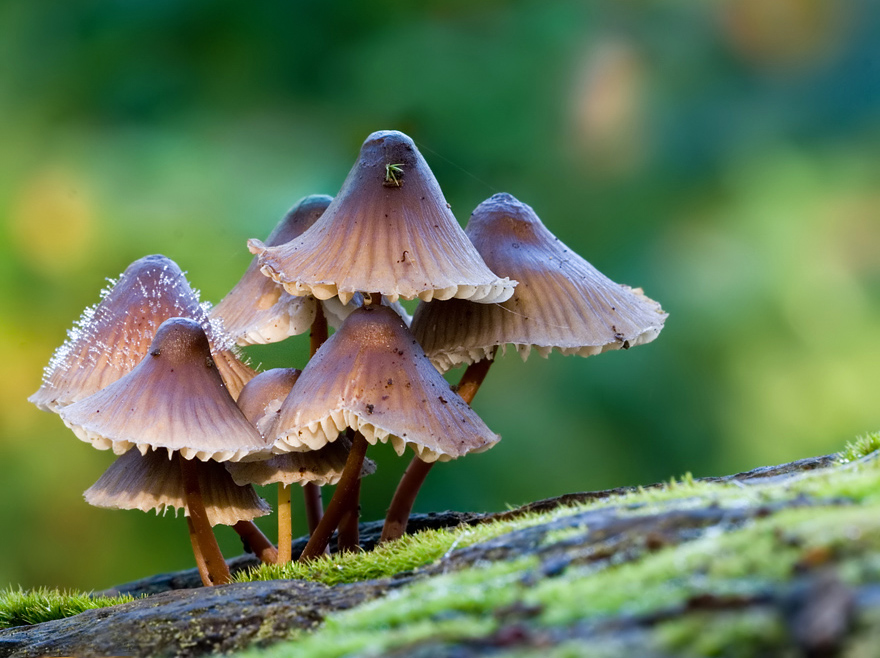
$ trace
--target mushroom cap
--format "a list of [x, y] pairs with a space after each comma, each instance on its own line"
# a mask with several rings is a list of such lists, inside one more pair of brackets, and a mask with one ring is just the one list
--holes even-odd
[[[237, 484], [251, 484], [264, 485], [281, 482], [285, 485], [314, 483], [318, 486], [337, 484], [342, 474], [351, 444], [345, 436], [335, 442], [315, 451], [303, 452], [292, 452], [275, 456], [265, 460], [233, 463], [228, 461], [225, 465]], [[263, 434], [273, 425], [282, 404], [302, 372], [292, 368], [279, 368], [265, 371], [259, 374], [246, 385], [239, 398], [238, 405], [249, 421]], [[370, 475], [376, 471], [375, 462], [366, 458], [360, 476]]]
[[102, 301], [97, 305], [86, 309], [80, 319], [68, 333], [68, 339], [57, 349], [45, 370], [41, 388], [28, 399], [43, 410], [58, 412], [60, 408], [89, 396], [120, 378], [134, 368], [146, 354], [160, 324], [170, 317], [189, 317], [198, 321], [207, 333], [222, 376], [234, 397], [255, 373], [239, 360], [228, 337], [211, 322], [179, 267], [172, 260], [160, 255], [150, 255], [137, 260], [128, 267], [110, 289], [102, 292]]
[[546, 357], [553, 348], [564, 354], [591, 355], [650, 342], [660, 333], [667, 315], [657, 303], [645, 296], [641, 290], [615, 283], [566, 246], [546, 228], [531, 208], [508, 194], [497, 194], [477, 206], [465, 231], [493, 271], [515, 278], [519, 281], [512, 298], [498, 305], [480, 305], [454, 300], [419, 305], [414, 316], [413, 332], [440, 371], [462, 363], [472, 363], [492, 356], [497, 346], [513, 344], [525, 360], [533, 347]]
[[[258, 258], [254, 257], [241, 279], [232, 289], [209, 313], [210, 317], [222, 319], [225, 329], [239, 345], [274, 343], [307, 331], [315, 318], [317, 301], [312, 297], [296, 297], [285, 291], [281, 285], [261, 273]], [[309, 228], [323, 213], [332, 201], [332, 197], [325, 195], [312, 195], [303, 198], [288, 211], [266, 240], [266, 245], [277, 246], [295, 238]]]
[[[186, 504], [179, 454], [149, 450], [143, 456], [137, 451], [129, 451], [118, 458], [84, 494], [85, 501], [96, 507], [116, 509], [137, 509], [147, 512], [151, 510], [164, 514], [168, 508], [184, 510], [185, 515], [189, 515]], [[212, 461], [197, 464], [197, 475], [202, 496], [210, 525], [232, 525], [243, 520], [250, 520], [270, 513], [271, 509], [267, 502], [260, 498], [251, 486], [241, 486], [235, 483], [222, 464]]]
[[282, 404], [302, 372], [295, 368], [275, 368], [260, 373], [245, 385], [237, 403], [243, 414], [263, 435], [273, 421]]
[[237, 461], [250, 454], [270, 451], [269, 444], [248, 421], [227, 391], [211, 353], [207, 338], [199, 322], [186, 318], [171, 318], [160, 325], [146, 357], [127, 374], [91, 396], [61, 409], [59, 415], [78, 437], [99, 449], [112, 449], [118, 455], [135, 446], [144, 455], [149, 448], [179, 451], [187, 459]]
[[363, 144], [359, 157], [338, 194], [320, 219], [306, 232], [281, 246], [267, 247], [257, 239], [249, 241], [250, 250], [258, 255], [264, 273], [280, 283], [293, 295], [312, 295], [322, 300], [338, 295], [344, 304], [357, 292], [380, 292], [392, 302], [401, 297], [405, 299], [461, 298], [488, 303], [508, 298], [516, 282], [496, 277], [486, 266], [454, 218], [430, 169], [411, 139], [398, 131], [382, 131], [371, 134]]
[[447, 460], [492, 447], [499, 439], [435, 369], [398, 315], [386, 306], [373, 305], [357, 309], [316, 353], [283, 403], [273, 431], [276, 449], [299, 451], [318, 449], [337, 440], [341, 432], [349, 427], [362, 433], [369, 443], [390, 441], [399, 455], [409, 444], [423, 461]]
[[[310, 483], [320, 486], [337, 484], [341, 478], [352, 443], [347, 437], [343, 436], [317, 450], [305, 452], [292, 452], [274, 456], [266, 460], [246, 462], [226, 462], [224, 466], [237, 484], [269, 485], [275, 483], [281, 483], [287, 486], [294, 484], [306, 485]], [[376, 463], [365, 457], [361, 472], [361, 477], [373, 474], [376, 469]]]

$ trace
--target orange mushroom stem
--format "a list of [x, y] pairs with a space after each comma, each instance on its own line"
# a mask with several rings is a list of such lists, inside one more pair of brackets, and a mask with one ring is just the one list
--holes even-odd
[[362, 433], [348, 430], [348, 434], [352, 442], [351, 447], [343, 473], [324, 515], [299, 558], [301, 562], [313, 559], [323, 554], [333, 532], [338, 526], [343, 516], [350, 507], [350, 497], [358, 493], [362, 467], [368, 444]]

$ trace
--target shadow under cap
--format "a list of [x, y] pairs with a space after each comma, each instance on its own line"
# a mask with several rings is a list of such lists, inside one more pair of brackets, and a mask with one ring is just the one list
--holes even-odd
[[496, 305], [477, 305], [455, 300], [418, 305], [412, 331], [441, 372], [461, 363], [472, 363], [492, 356], [496, 347], [513, 344], [525, 360], [533, 347], [546, 357], [553, 348], [566, 355], [588, 356], [610, 350], [623, 349], [653, 341], [660, 332], [667, 316], [658, 303], [645, 296], [641, 290], [615, 283], [570, 249], [548, 230], [530, 207], [508, 194], [497, 194], [477, 206], [465, 231], [489, 266], [500, 274], [516, 278], [519, 282], [511, 299]]
[[112, 384], [92, 395], [60, 410], [60, 416], [79, 438], [99, 449], [111, 449], [119, 455], [135, 446], [144, 455], [149, 448], [179, 451], [185, 459], [237, 461], [253, 453], [268, 452], [269, 444], [247, 420], [229, 394], [211, 355], [207, 337], [198, 322], [187, 318], [170, 318], [160, 326], [146, 356], [133, 370]]
[[487, 449], [499, 440], [435, 369], [400, 318], [387, 307], [372, 305], [353, 312], [338, 331], [318, 350], [283, 404], [273, 432], [277, 448], [299, 451], [320, 448], [335, 441], [343, 430], [349, 427], [362, 433], [370, 444], [390, 441], [399, 455], [408, 444], [425, 462], [444, 461]]
[[[300, 236], [279, 247], [268, 247], [258, 240], [249, 241], [249, 249], [258, 256], [264, 273], [280, 283], [293, 295], [312, 295], [322, 300], [338, 295], [344, 304], [357, 292], [379, 292], [390, 300], [419, 298], [423, 300], [461, 298], [487, 303], [508, 299], [516, 282], [498, 277], [487, 268], [451, 213], [434, 175], [410, 138], [398, 131], [380, 131], [370, 135], [364, 143], [359, 157], [338, 194], [318, 222]], [[400, 171], [391, 182], [388, 168], [394, 164]]]
[[[241, 279], [223, 299], [209, 311], [210, 317], [221, 319], [225, 329], [239, 345], [262, 344], [277, 342], [308, 331], [315, 318], [317, 301], [312, 296], [298, 297], [285, 291], [281, 285], [261, 273], [258, 258], [254, 257]], [[266, 245], [275, 246], [283, 244], [300, 235], [316, 222], [331, 203], [332, 197], [325, 195], [312, 195], [303, 198], [288, 211], [266, 240]]]
[[[342, 437], [318, 450], [306, 452], [292, 452], [275, 456], [265, 460], [233, 463], [227, 462], [225, 466], [237, 484], [267, 485], [280, 482], [288, 486], [295, 483], [302, 485], [312, 483], [318, 486], [335, 485], [339, 480], [346, 462], [351, 443], [346, 437]], [[302, 372], [292, 368], [279, 368], [265, 371], [259, 374], [246, 385], [238, 401], [238, 405], [249, 421], [265, 436], [275, 421], [282, 404]], [[375, 473], [376, 465], [370, 460], [365, 458], [361, 477]]]
[[175, 262], [161, 255], [150, 255], [133, 262], [120, 276], [110, 289], [103, 291], [101, 302], [86, 310], [68, 333], [68, 339], [57, 349], [45, 370], [41, 388], [27, 399], [43, 410], [57, 412], [63, 407], [86, 397], [109, 385], [133, 369], [145, 355], [161, 323], [172, 317], [189, 317], [198, 321], [209, 335], [221, 373], [234, 397], [254, 373], [231, 352], [232, 342], [211, 323], [185, 276]]
[[[96, 507], [116, 509], [137, 509], [147, 512], [153, 510], [162, 515], [169, 509], [182, 509], [188, 517], [179, 453], [150, 450], [143, 455], [132, 449], [118, 458], [84, 494], [85, 501]], [[221, 463], [210, 461], [198, 464], [197, 473], [200, 490], [210, 525], [234, 525], [240, 521], [249, 521], [272, 512], [270, 506], [254, 492], [253, 487], [237, 485]]]

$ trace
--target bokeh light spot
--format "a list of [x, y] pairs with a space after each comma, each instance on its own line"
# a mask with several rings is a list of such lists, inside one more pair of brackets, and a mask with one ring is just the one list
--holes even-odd
[[57, 274], [81, 263], [89, 252], [88, 246], [94, 236], [95, 210], [92, 195], [86, 184], [74, 174], [64, 169], [53, 166], [37, 172], [24, 183], [13, 201], [10, 216], [11, 237], [17, 251], [28, 254], [26, 261], [34, 270]]

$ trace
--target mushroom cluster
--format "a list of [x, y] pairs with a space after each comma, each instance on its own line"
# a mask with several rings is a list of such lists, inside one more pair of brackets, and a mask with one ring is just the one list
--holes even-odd
[[[550, 351], [587, 356], [649, 342], [659, 334], [667, 315], [640, 291], [613, 282], [560, 242], [528, 206], [506, 194], [495, 195], [476, 208], [465, 230], [459, 226], [425, 160], [409, 137], [395, 130], [370, 134], [337, 197], [309, 196], [294, 205], [267, 239], [247, 242], [255, 257], [234, 289], [214, 307], [200, 303], [176, 264], [159, 255], [133, 262], [95, 308], [88, 309], [50, 361], [41, 388], [29, 399], [42, 409], [57, 413], [81, 440], [120, 456], [84, 496], [89, 504], [105, 507], [148, 510], [184, 509], [196, 560], [205, 585], [229, 582], [229, 573], [210, 528], [217, 523], [234, 526], [250, 549], [267, 562], [291, 560], [290, 486], [302, 486], [311, 536], [300, 561], [324, 554], [335, 531], [339, 550], [357, 549], [361, 478], [377, 469], [366, 456], [368, 446], [387, 441], [400, 456], [409, 448], [414, 454], [389, 506], [381, 541], [395, 540], [404, 533], [417, 492], [433, 464], [491, 448], [499, 439], [469, 406], [496, 356], [510, 343], [525, 360], [533, 348], [546, 357]], [[240, 359], [239, 346], [280, 341], [310, 331], [310, 360], [301, 367], [255, 372]], [[252, 486], [278, 485], [278, 550], [251, 521], [271, 511]], [[451, 387], [441, 373], [466, 363], [460, 384]], [[420, 300], [411, 319], [398, 300]], [[325, 511], [320, 487], [336, 485]]]

